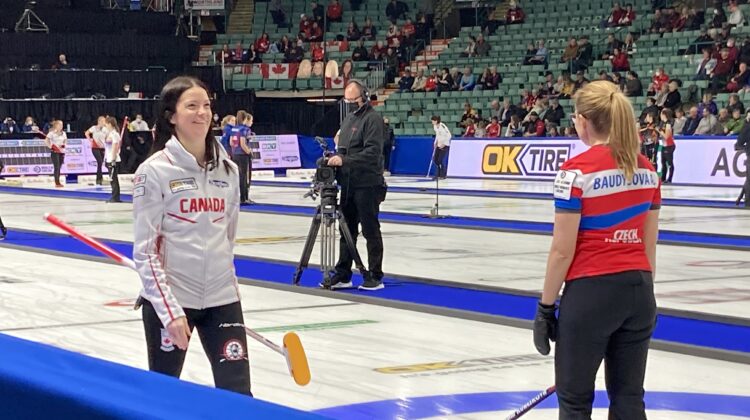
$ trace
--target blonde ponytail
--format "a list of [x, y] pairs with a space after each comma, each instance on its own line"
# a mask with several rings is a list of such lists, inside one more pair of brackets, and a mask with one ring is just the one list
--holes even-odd
[[596, 81], [588, 84], [579, 90], [574, 96], [576, 111], [585, 117], [595, 132], [608, 138], [608, 144], [619, 169], [623, 171], [627, 180], [631, 181], [636, 171], [639, 151], [639, 140], [636, 128], [634, 124], [635, 116], [631, 103], [623, 93], [619, 91], [616, 85], [608, 81]]
[[611, 126], [609, 134], [609, 144], [612, 155], [616, 162], [619, 169], [623, 171], [627, 180], [631, 182], [638, 167], [639, 139], [636, 129], [633, 123], [635, 118], [632, 106], [629, 100], [620, 92], [615, 92], [612, 96], [610, 115], [611, 113]]

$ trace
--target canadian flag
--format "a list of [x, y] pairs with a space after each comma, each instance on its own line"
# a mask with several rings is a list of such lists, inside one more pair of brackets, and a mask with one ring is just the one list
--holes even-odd
[[285, 63], [283, 64], [264, 64], [264, 70], [263, 77], [269, 79], [292, 79], [296, 77], [297, 72], [298, 68], [298, 64], [294, 63]]
[[326, 78], [326, 88], [329, 89], [339, 89], [344, 88], [345, 82], [345, 81], [344, 77], [338, 76], [340, 77], [332, 78]]

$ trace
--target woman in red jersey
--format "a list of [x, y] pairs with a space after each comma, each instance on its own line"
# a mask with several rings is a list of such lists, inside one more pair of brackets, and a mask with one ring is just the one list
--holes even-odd
[[[555, 341], [555, 370], [560, 419], [589, 419], [591, 415], [596, 373], [604, 359], [606, 384], [610, 402], [609, 419], [634, 420], [646, 419], [643, 386], [648, 348], [656, 319], [656, 305], [653, 290], [653, 277], [660, 202], [660, 187], [658, 175], [647, 158], [639, 153], [639, 143], [631, 104], [615, 85], [606, 81], [596, 81], [579, 90], [574, 97], [575, 112], [573, 117], [577, 134], [590, 149], [564, 163], [554, 182], [555, 218], [552, 244], [548, 260], [543, 292], [534, 322], [534, 342], [539, 353], [549, 354], [551, 341]], [[559, 308], [559, 320], [555, 314], [557, 297], [564, 282], [565, 286]]]

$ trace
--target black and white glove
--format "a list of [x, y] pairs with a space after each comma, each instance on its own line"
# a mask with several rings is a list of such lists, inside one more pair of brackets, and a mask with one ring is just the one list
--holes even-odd
[[555, 304], [549, 305], [542, 304], [540, 300], [538, 304], [533, 326], [533, 337], [535, 346], [538, 352], [543, 355], [548, 355], [550, 352], [550, 341], [554, 342], [557, 338], [558, 322], [556, 315], [557, 306]]

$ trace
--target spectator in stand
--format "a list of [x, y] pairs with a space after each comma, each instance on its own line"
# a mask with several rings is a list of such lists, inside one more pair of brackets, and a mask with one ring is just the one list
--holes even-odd
[[545, 45], [545, 41], [540, 39], [537, 43], [537, 49], [534, 55], [529, 59], [529, 63], [533, 65], [544, 64], [545, 66], [548, 62], [548, 57], [549, 53]]
[[727, 22], [730, 26], [737, 27], [742, 27], [745, 23], [745, 19], [743, 14], [741, 10], [738, 6], [736, 2], [730, 2], [728, 7], [730, 14], [728, 18]]
[[722, 5], [720, 4], [715, 4], [714, 13], [710, 26], [710, 28], [715, 29], [721, 29], [723, 25], [727, 22], [727, 17]]
[[499, 101], [496, 99], [490, 103], [489, 115], [487, 116], [491, 118], [493, 117], [497, 117], [499, 122], [503, 120], [502, 119], [503, 110], [500, 105]]
[[307, 35], [307, 41], [315, 43], [320, 43], [323, 39], [323, 31], [321, 25], [323, 24], [318, 24], [318, 22], [313, 22], [310, 30]]
[[368, 17], [365, 22], [361, 30], [361, 35], [363, 39], [367, 41], [374, 40], [377, 34], [377, 31], [372, 22], [371, 18]]
[[485, 138], [486, 136], [486, 122], [483, 120], [479, 120], [475, 123], [476, 129], [474, 137], [479, 138]]
[[703, 56], [701, 60], [696, 69], [696, 73], [692, 80], [708, 80], [710, 75], [714, 70], [717, 64], [717, 60], [711, 56], [711, 51], [707, 48], [703, 48]]
[[475, 120], [472, 118], [468, 118], [465, 122], [465, 130], [462, 136], [463, 137], [470, 138], [474, 138], [476, 135], [476, 127]]
[[270, 47], [270, 42], [268, 34], [265, 31], [261, 36], [260, 38], [255, 41], [255, 49], [257, 53], [261, 55], [267, 53]]
[[307, 35], [311, 29], [314, 19], [311, 18], [304, 14], [300, 15], [299, 32], [301, 34], [305, 34], [306, 39]]
[[327, 8], [327, 21], [330, 26], [330, 22], [342, 22], [343, 8], [339, 1], [340, 0], [331, 0]]
[[630, 67], [628, 56], [625, 52], [621, 51], [619, 48], [615, 48], [613, 55], [609, 57], [612, 64], [612, 72], [629, 71]]
[[425, 87], [426, 85], [427, 79], [424, 75], [424, 70], [422, 69], [418, 69], [417, 71], [417, 75], [414, 79], [414, 81], [412, 87], [412, 91], [417, 92], [421, 92], [425, 91]]
[[549, 137], [560, 137], [559, 129], [558, 125], [547, 121], [546, 126], [546, 136]]
[[238, 41], [234, 50], [233, 50], [231, 55], [232, 59], [231, 61], [235, 63], [246, 63], [247, 61], [247, 54], [246, 54], [241, 42]]
[[607, 34], [607, 42], [605, 45], [605, 50], [601, 57], [602, 60], [609, 60], [614, 53], [614, 49], [619, 49], [623, 46], [623, 42], [617, 39], [613, 33]]
[[739, 54], [738, 61], [748, 63], [750, 63], [750, 36], [746, 37], [740, 48]]
[[292, 44], [288, 37], [289, 36], [284, 35], [278, 42], [274, 44], [275, 46], [276, 53], [278, 53], [285, 54], [288, 49], [292, 48]]
[[436, 91], [437, 87], [437, 82], [440, 76], [438, 75], [437, 70], [436, 68], [433, 68], [431, 73], [429, 77], [427, 77], [424, 90], [428, 92]]
[[471, 35], [468, 37], [468, 41], [467, 45], [461, 54], [461, 57], [475, 57], [476, 55], [476, 39], [472, 36]]
[[401, 29], [401, 34], [404, 40], [404, 45], [410, 46], [414, 44], [416, 32], [416, 28], [410, 19], [406, 19], [406, 21]]
[[501, 124], [507, 126], [511, 121], [513, 115], [518, 115], [519, 111], [518, 107], [511, 103], [510, 99], [506, 97], [503, 101], [503, 108], [502, 108], [499, 120], [501, 121]]
[[612, 77], [612, 82], [617, 85], [620, 92], [625, 92], [626, 82], [626, 81], [619, 72], [613, 72]]
[[560, 94], [559, 93], [558, 98], [563, 99], [568, 99], [572, 98], [576, 88], [576, 84], [571, 78], [569, 73], [565, 72], [562, 77], [563, 77], [563, 87], [559, 90]]
[[461, 72], [460, 73], [457, 67], [452, 67], [450, 71], [451, 76], [453, 81], [452, 90], [457, 91], [461, 80], [463, 76]]
[[261, 63], [262, 61], [262, 56], [256, 51], [256, 47], [255, 44], [251, 44], [245, 54], [247, 58], [247, 62], [250, 63]]
[[735, 109], [739, 109], [741, 114], [744, 115], [745, 113], [745, 108], [744, 104], [740, 101], [739, 95], [735, 94], [733, 94], [729, 96], [729, 102], [727, 106], [727, 110], [728, 109], [730, 113], [733, 113]]
[[688, 20], [685, 26], [685, 30], [692, 31], [699, 30], [705, 21], [705, 11], [701, 10], [699, 13], [694, 6], [689, 9], [689, 15]]
[[[544, 122], [544, 118], [546, 114], [549, 109], [549, 101], [547, 98], [539, 96], [536, 101], [530, 112], [535, 112], [541, 121]], [[528, 122], [530, 115], [527, 115], [524, 119], [524, 123]]]
[[536, 55], [537, 48], [535, 47], [533, 43], [528, 43], [527, 45], [527, 49], [525, 53], [524, 58], [522, 62], [523, 65], [529, 65], [531, 64], [530, 59]]
[[411, 69], [407, 68], [404, 75], [400, 79], [398, 83], [400, 93], [407, 92], [412, 92], [412, 87], [414, 83], [414, 78], [411, 73]]
[[483, 35], [479, 33], [476, 43], [475, 48], [476, 56], [481, 57], [487, 57], [491, 48], [490, 44], [485, 40]]
[[486, 127], [486, 137], [491, 138], [496, 138], [500, 136], [501, 130], [502, 128], [498, 121], [498, 117], [492, 115], [491, 122]]
[[634, 21], [636, 17], [636, 13], [633, 9], [633, 4], [627, 4], [624, 12], [618, 22], [617, 21], [617, 26], [631, 26]]
[[549, 97], [556, 96], [558, 92], [555, 89], [555, 85], [554, 76], [551, 71], [545, 71], [545, 80], [541, 86], [540, 93], [544, 96]]
[[483, 77], [482, 86], [482, 90], [496, 90], [502, 82], [502, 78], [497, 71], [497, 66], [492, 66], [489, 70], [488, 74]]
[[668, 93], [664, 102], [663, 107], [672, 110], [673, 112], [677, 109], [682, 105], [681, 100], [681, 95], [679, 91], [679, 82], [675, 80], [671, 80], [668, 85]]
[[432, 31], [432, 30], [425, 15], [421, 14], [417, 14], [415, 29], [416, 33], [415, 35], [417, 39], [428, 40]]
[[718, 113], [717, 120], [719, 124], [722, 128], [723, 129], [727, 123], [731, 120], [731, 116], [727, 109], [725, 108], [721, 108]]
[[36, 132], [39, 131], [39, 128], [34, 120], [32, 116], [27, 116], [21, 128], [21, 132], [26, 133]]
[[396, 0], [391, 0], [386, 7], [386, 15], [393, 24], [395, 24], [397, 20], [405, 16], [408, 11], [408, 7], [403, 2]]
[[740, 51], [738, 47], [736, 45], [735, 38], [730, 36], [727, 40], [726, 44], [726, 48], [728, 51], [728, 59], [734, 63], [736, 62], [738, 57], [739, 57]]
[[684, 6], [683, 6], [679, 15], [675, 15], [672, 25], [672, 32], [679, 32], [684, 30], [687, 24], [690, 17], [689, 12], [689, 8]]
[[656, 104], [656, 105], [659, 109], [663, 108], [669, 92], [669, 88], [667, 84], [663, 84], [665, 85], [662, 85], [660, 90], [656, 93], [654, 97]]
[[722, 48], [719, 58], [715, 67], [712, 72], [708, 73], [710, 81], [710, 88], [713, 92], [717, 92], [725, 88], [734, 65], [734, 62], [729, 57], [729, 50], [726, 48]]
[[695, 131], [695, 135], [711, 135], [723, 132], [723, 127], [720, 125], [716, 116], [710, 112], [708, 108], [704, 108], [703, 111], [702, 118]]
[[506, 131], [505, 133], [505, 137], [519, 137], [523, 136], [524, 132], [524, 127], [521, 122], [521, 120], [518, 115], [514, 114], [511, 117], [510, 121], [507, 125]]
[[[708, 49], [710, 52], [710, 45], [713, 41], [712, 37], [707, 33], [706, 27], [701, 27], [699, 36], [693, 41], [684, 53], [684, 54], [697, 54], [701, 51]], [[681, 50], [680, 53], [683, 53]]]
[[589, 81], [585, 76], [583, 71], [578, 71], [576, 74], [577, 78], [574, 84], [574, 92], [586, 85]]
[[531, 91], [524, 89], [522, 92], [521, 107], [524, 111], [529, 112], [534, 108], [538, 99], [538, 93], [535, 89]]
[[229, 48], [227, 44], [224, 44], [222, 48], [223, 49], [216, 53], [216, 61], [219, 63], [229, 63], [234, 60], [233, 59], [233, 51]]
[[593, 48], [589, 42], [588, 36], [582, 36], [579, 40], [579, 45], [578, 54], [573, 62], [572, 69], [575, 73], [588, 68], [593, 62]]
[[0, 125], [0, 133], [7, 134], [12, 134], [20, 132], [20, 131], [15, 121], [10, 117], [6, 117]]
[[654, 16], [652, 20], [652, 23], [648, 31], [648, 32], [653, 33], [659, 33], [660, 31], [660, 26], [662, 23], [662, 12], [660, 9], [656, 9], [654, 13]]
[[528, 117], [528, 121], [525, 126], [524, 133], [524, 137], [545, 137], [546, 127], [545, 123], [541, 120], [535, 111], [530, 112]]
[[352, 56], [353, 61], [358, 62], [364, 61], [368, 61], [369, 59], [368, 51], [364, 45], [363, 39], [359, 39], [357, 46], [354, 50]]
[[476, 77], [472, 72], [472, 68], [469, 66], [465, 67], [458, 88], [459, 91], [473, 91], [476, 85]]
[[565, 113], [563, 109], [559, 104], [559, 101], [556, 99], [549, 100], [550, 106], [544, 117], [545, 122], [553, 123], [557, 126], [561, 125], [561, 121], [565, 118]]
[[286, 63], [300, 63], [304, 57], [304, 51], [300, 45], [294, 45], [286, 51], [284, 61]]
[[576, 37], [571, 37], [568, 44], [565, 49], [561, 57], [560, 62], [565, 63], [570, 62], [576, 58], [578, 53], [578, 43], [575, 38]]
[[609, 16], [601, 21], [600, 26], [602, 28], [618, 26], [619, 23], [625, 13], [618, 2], [615, 2], [609, 15]]
[[607, 81], [609, 82], [613, 82], [613, 80], [611, 76], [605, 71], [607, 70], [601, 70], [599, 73], [599, 80]]
[[742, 118], [742, 114], [739, 109], [735, 108], [732, 112], [732, 117], [730, 121], [725, 124], [724, 133], [731, 136], [734, 135], [739, 135], [740, 131], [744, 128], [745, 120], [746, 119]]
[[280, 27], [286, 26], [286, 17], [285, 12], [283, 6], [283, 0], [271, 0], [269, 6], [269, 10], [273, 20], [274, 24]]
[[467, 125], [467, 121], [470, 119], [476, 120], [478, 117], [477, 111], [473, 108], [469, 102], [465, 102], [464, 105], [464, 113], [461, 118], [460, 123], [460, 125], [465, 127]]
[[52, 69], [60, 70], [64, 70], [72, 68], [71, 67], [69, 63], [65, 54], [59, 54], [58, 59], [52, 67]]
[[667, 84], [670, 80], [669, 77], [664, 70], [663, 67], [658, 67], [654, 73], [652, 77], [652, 81], [648, 89], [648, 94], [653, 95], [660, 91], [663, 85]]
[[690, 108], [689, 113], [681, 133], [684, 135], [694, 135], [697, 128], [702, 118], [699, 112], [697, 107], [694, 106]]
[[523, 11], [517, 4], [515, 0], [511, 0], [509, 3], [509, 7], [506, 13], [506, 19], [505, 24], [519, 24], [524, 23], [525, 19], [525, 15]]
[[130, 131], [148, 131], [150, 130], [148, 124], [143, 118], [142, 114], [137, 114], [134, 120], [129, 124], [128, 129]]
[[326, 61], [325, 60], [325, 52], [322, 44], [318, 42], [316, 42], [312, 44], [311, 56], [311, 60], [313, 63]]
[[346, 38], [350, 41], [356, 41], [360, 40], [361, 36], [361, 32], [357, 26], [357, 24], [353, 21], [348, 24]]
[[391, 24], [389, 28], [386, 35], [386, 40], [387, 44], [390, 48], [394, 46], [396, 41], [400, 41], [400, 37], [401, 37], [400, 31], [395, 24]]
[[684, 111], [682, 107], [678, 107], [675, 112], [675, 117], [673, 127], [673, 132], [678, 135], [681, 134], [687, 121]]
[[384, 56], [386, 75], [385, 73], [387, 83], [392, 83], [396, 76], [398, 72], [399, 63], [398, 58], [393, 48], [388, 48], [386, 53]]
[[310, 24], [317, 22], [319, 25], [323, 25], [324, 21], [324, 17], [325, 11], [323, 6], [316, 0], [311, 1], [312, 16], [313, 20]]
[[737, 92], [744, 88], [749, 84], [750, 80], [750, 71], [748, 71], [747, 64], [742, 61], [739, 65], [739, 69], [737, 73], [731, 78], [727, 84], [726, 91], [732, 93]]
[[674, 8], [669, 7], [662, 9], [662, 10], [659, 22], [659, 33], [663, 33], [672, 32], [676, 14], [674, 12]]
[[630, 58], [637, 52], [637, 47], [633, 33], [628, 33], [625, 38], [621, 47], [621, 50], [627, 53]]

